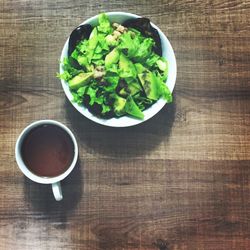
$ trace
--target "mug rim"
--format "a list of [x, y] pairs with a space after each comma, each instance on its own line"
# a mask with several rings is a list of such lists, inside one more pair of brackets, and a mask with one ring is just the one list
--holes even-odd
[[[44, 120], [39, 120], [31, 123], [23, 129], [18, 138], [16, 142], [15, 149], [15, 156], [17, 164], [22, 173], [28, 178], [35, 182], [42, 184], [52, 184], [60, 181], [67, 177], [75, 167], [78, 157], [78, 147], [77, 142], [74, 135], [70, 129], [65, 125], [60, 122], [54, 120], [46, 119]], [[24, 162], [22, 158], [21, 151], [21, 149], [22, 143], [24, 139], [32, 129], [44, 124], [48, 125], [49, 124], [57, 126], [63, 129], [70, 137], [73, 143], [74, 147], [74, 156], [72, 161], [69, 167], [61, 174], [57, 176], [53, 177], [45, 177], [36, 175], [36, 174], [29, 170], [29, 169]]]

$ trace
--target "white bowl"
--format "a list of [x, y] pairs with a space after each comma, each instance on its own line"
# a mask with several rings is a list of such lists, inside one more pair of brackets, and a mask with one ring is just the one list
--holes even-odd
[[[159, 112], [163, 108], [166, 103], [164, 100], [160, 99], [155, 103], [143, 112], [144, 114], [144, 119], [142, 120], [136, 119], [131, 117], [125, 116], [119, 118], [103, 119], [96, 116], [89, 112], [87, 108], [83, 106], [76, 103], [71, 102], [74, 107], [83, 115], [89, 119], [95, 122], [106, 126], [115, 127], [126, 127], [136, 125], [141, 123], [149, 119]], [[171, 92], [173, 91], [175, 85], [177, 70], [175, 55], [172, 47], [169, 41], [163, 33], [157, 26], [152, 23], [153, 27], [158, 30], [160, 36], [162, 47], [162, 56], [167, 59], [169, 65], [168, 78], [166, 83]], [[123, 12], [109, 12], [105, 14], [107, 14], [111, 22], [121, 23], [128, 19], [141, 17], [134, 14]], [[68, 85], [66, 81], [61, 80], [62, 86], [67, 97], [71, 101], [73, 98]], [[98, 23], [98, 15], [97, 15], [88, 19], [79, 25], [84, 24], [90, 24], [95, 27]], [[60, 59], [61, 63], [66, 56], [67, 58], [68, 50], [68, 45], [69, 37], [64, 45]], [[63, 73], [63, 66], [60, 62], [60, 73]]]

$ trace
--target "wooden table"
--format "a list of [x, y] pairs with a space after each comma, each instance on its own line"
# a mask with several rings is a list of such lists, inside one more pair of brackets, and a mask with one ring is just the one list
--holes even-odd
[[[155, 0], [151, 1], [118, 0], [106, 1], [61, 1], [0, 0], [0, 49], [1, 53], [0, 70], [0, 217], [0, 250], [36, 249], [146, 249], [175, 250], [179, 249], [234, 250], [250, 249], [250, 58], [250, 0], [174, 1]], [[86, 19], [100, 12], [117, 10], [135, 13], [147, 17], [160, 27], [169, 38], [176, 53], [178, 73], [173, 103], [165, 108], [155, 117], [144, 124], [129, 128], [115, 129], [97, 125], [80, 115], [66, 99], [59, 80], [55, 76], [58, 69], [58, 60], [63, 44], [73, 28]], [[33, 121], [47, 118], [57, 120], [66, 124], [76, 134], [80, 150], [79, 162], [74, 171], [62, 184], [65, 198], [61, 203], [54, 200], [50, 186], [33, 183], [23, 176], [17, 167], [14, 156], [14, 145], [19, 134], [26, 125]]]

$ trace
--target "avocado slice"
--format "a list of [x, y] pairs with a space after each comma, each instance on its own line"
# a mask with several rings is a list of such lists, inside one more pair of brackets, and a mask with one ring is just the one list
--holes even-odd
[[69, 85], [70, 88], [73, 89], [77, 89], [84, 86], [85, 85], [93, 78], [93, 72], [88, 72], [90, 73], [81, 73], [77, 75], [70, 80], [68, 81]]
[[131, 115], [137, 118], [142, 119], [144, 118], [144, 114], [143, 113], [137, 105], [133, 99], [132, 96], [128, 96], [127, 101], [126, 99], [125, 109], [126, 113]]
[[120, 53], [119, 64], [120, 73], [120, 77], [126, 78], [127, 77], [134, 77], [135, 79], [136, 75], [136, 69], [132, 61], [131, 61], [122, 53]]
[[125, 114], [125, 110], [124, 110], [126, 102], [126, 99], [122, 98], [123, 97], [116, 96], [114, 104], [114, 111], [116, 115], [120, 116], [124, 114]]
[[130, 60], [122, 53], [121, 52], [119, 63], [119, 67], [122, 69], [129, 69], [130, 64]]
[[139, 74], [140, 74], [146, 71], [147, 70], [143, 65], [139, 63], [135, 63], [135, 67], [138, 75]]
[[121, 96], [125, 96], [125, 97], [129, 95], [133, 95], [132, 96], [136, 94], [137, 93], [142, 90], [142, 89], [139, 83], [135, 81], [130, 82], [132, 83], [127, 83], [127, 85], [120, 90], [119, 93]]
[[106, 55], [105, 60], [105, 67], [108, 68], [112, 66], [112, 64], [118, 63], [120, 54], [117, 48], [114, 48], [110, 53]]
[[138, 74], [138, 77], [142, 85], [146, 95], [149, 99], [153, 100], [157, 100], [159, 99], [158, 86], [159, 88], [157, 78], [155, 74], [151, 72], [144, 73], [140, 74]]

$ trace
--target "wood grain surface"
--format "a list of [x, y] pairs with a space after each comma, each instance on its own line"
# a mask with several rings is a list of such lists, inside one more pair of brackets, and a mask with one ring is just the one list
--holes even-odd
[[[112, 249], [207, 250], [250, 250], [250, 245], [250, 0], [181, 0], [127, 1], [115, 0], [95, 1], [85, 0], [65, 1], [0, 0], [0, 209], [0, 250], [80, 249]], [[126, 11], [148, 17], [163, 30], [171, 42], [176, 54], [178, 71], [173, 103], [164, 108], [158, 115], [142, 125], [130, 128], [116, 129], [96, 125], [80, 115], [66, 99], [59, 81], [55, 76], [58, 69], [58, 60], [64, 43], [73, 28], [87, 18], [104, 11]], [[24, 177], [17, 167], [14, 156], [15, 142], [22, 129], [32, 121], [48, 118], [65, 123], [75, 133], [79, 146], [79, 161], [71, 175], [62, 182], [64, 197], [62, 202], [54, 201], [50, 186], [37, 184]]]

